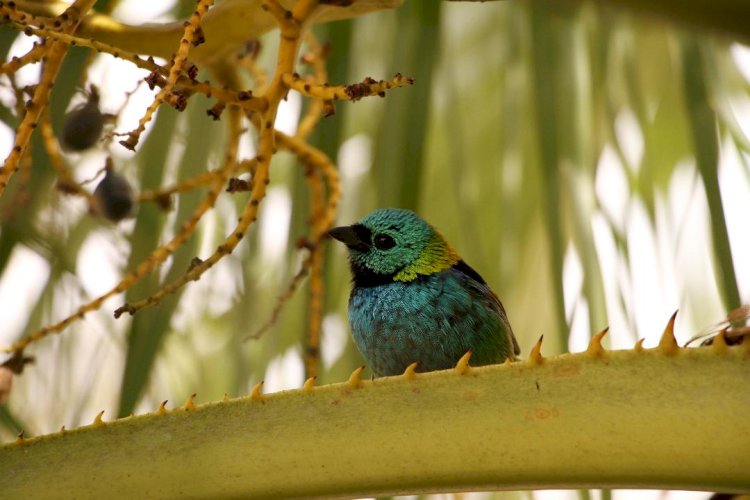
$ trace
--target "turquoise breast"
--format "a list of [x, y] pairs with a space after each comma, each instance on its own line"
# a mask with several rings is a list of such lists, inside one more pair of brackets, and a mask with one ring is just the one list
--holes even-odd
[[476, 366], [501, 362], [507, 357], [514, 356], [511, 336], [505, 313], [486, 283], [480, 283], [454, 268], [440, 272], [421, 277], [409, 282], [393, 282], [364, 287], [355, 287], [350, 297], [349, 316], [353, 337], [360, 351], [376, 374], [385, 376], [401, 374], [411, 362], [418, 362], [418, 372], [452, 368], [460, 357], [472, 349], [471, 364]]

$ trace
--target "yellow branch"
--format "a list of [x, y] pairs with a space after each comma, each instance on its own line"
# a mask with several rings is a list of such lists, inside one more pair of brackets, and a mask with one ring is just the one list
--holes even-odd
[[33, 47], [25, 54], [20, 57], [15, 56], [11, 58], [11, 60], [5, 63], [0, 66], [0, 74], [11, 75], [21, 68], [29, 64], [33, 64], [41, 60], [47, 49], [46, 50], [44, 39], [40, 42], [34, 42]]
[[198, 223], [205, 213], [214, 206], [215, 202], [230, 176], [239, 168], [236, 157], [241, 130], [240, 123], [241, 113], [234, 107], [229, 114], [228, 135], [228, 142], [224, 163], [221, 169], [213, 174], [213, 178], [209, 191], [191, 215], [182, 225], [180, 231], [167, 243], [153, 250], [147, 259], [138, 265], [136, 269], [127, 273], [115, 286], [105, 293], [91, 301], [82, 305], [72, 314], [56, 323], [41, 328], [22, 340], [16, 342], [10, 346], [0, 348], [0, 352], [22, 352], [28, 345], [49, 335], [59, 333], [76, 321], [83, 319], [85, 315], [100, 308], [106, 300], [127, 290], [160, 265], [182, 245], [193, 233]]
[[651, 488], [750, 493], [750, 425], [744, 417], [750, 405], [750, 343], [738, 347], [716, 346], [665, 352], [661, 349], [612, 351], [590, 348], [587, 352], [537, 360], [421, 374], [410, 371], [400, 376], [364, 381], [357, 370], [348, 382], [315, 388], [312, 379], [300, 390], [263, 395], [259, 385], [249, 397], [198, 405], [191, 400], [183, 407], [110, 422], [97, 419], [91, 426], [0, 446], [0, 491], [9, 498], [121, 498], [146, 495], [150, 498], [297, 498], [390, 496], [444, 491], [585, 488]]
[[[191, 52], [191, 58], [201, 64], [208, 64], [225, 59], [240, 50], [248, 41], [269, 31], [277, 26], [273, 18], [261, 9], [261, 0], [221, 0], [206, 16], [201, 26], [206, 38], [206, 43]], [[131, 52], [163, 57], [169, 59], [183, 32], [182, 22], [133, 26], [121, 23], [107, 15], [93, 14], [85, 19], [81, 27], [80, 36], [97, 40]], [[313, 22], [326, 22], [357, 17], [373, 12], [396, 8], [405, 0], [357, 0], [348, 5], [322, 5], [316, 12]], [[41, 2], [30, 0], [15, 0], [19, 9], [39, 15], [56, 16], [65, 8], [65, 2]], [[297, 0], [284, 0], [280, 3], [287, 9], [292, 9]]]
[[[313, 78], [315, 83], [325, 83], [328, 79], [326, 64], [326, 60], [328, 48], [320, 45], [312, 33], [308, 32], [305, 37], [305, 41], [311, 51], [302, 56], [301, 61], [312, 66], [314, 73]], [[303, 140], [307, 138], [321, 119], [326, 113], [326, 101], [318, 99], [313, 99], [306, 113], [300, 120], [295, 136]]]
[[134, 150], [145, 127], [161, 104], [167, 100], [175, 86], [182, 71], [183, 65], [186, 61], [191, 46], [200, 44], [204, 42], [203, 34], [199, 33], [201, 20], [213, 3], [213, 0], [199, 0], [196, 9], [184, 26], [184, 32], [180, 42], [178, 50], [172, 61], [166, 81], [157, 95], [140, 120], [137, 128], [128, 133], [128, 139], [119, 142], [129, 150]]
[[[6, 159], [0, 173], [0, 197], [3, 193], [11, 177], [19, 170], [21, 158], [25, 152], [33, 132], [42, 113], [47, 107], [51, 89], [68, 48], [64, 43], [54, 41], [44, 45], [46, 48], [45, 61], [39, 83], [36, 85], [32, 99], [27, 104], [25, 113], [17, 129], [13, 148]], [[83, 16], [90, 10], [96, 0], [77, 0], [60, 15], [60, 28], [67, 33], [74, 32]]]
[[[42, 28], [25, 28], [24, 32], [42, 37], [60, 41], [68, 45], [86, 47], [101, 53], [105, 53], [132, 63], [140, 68], [152, 72], [146, 79], [150, 85], [164, 88], [169, 80], [163, 76], [166, 72], [163, 67], [155, 63], [152, 58], [145, 59], [135, 54], [101, 42]], [[199, 82], [180, 72], [172, 90], [186, 90], [192, 93], [200, 93], [220, 100], [222, 105], [234, 104], [247, 111], [263, 111], [267, 107], [264, 99], [256, 98], [249, 91], [232, 90], [211, 85], [206, 82]], [[14, 58], [4, 66], [0, 67], [0, 73], [13, 71], [26, 64], [34, 62], [41, 57], [38, 53], [44, 46], [37, 45], [21, 58]]]
[[57, 138], [54, 133], [49, 115], [46, 111], [40, 118], [39, 127], [45, 149], [50, 159], [51, 164], [58, 176], [56, 187], [59, 191], [84, 197], [90, 204], [93, 196], [87, 191], [76, 181], [62, 156]]
[[414, 79], [410, 77], [405, 77], [400, 74], [396, 74], [391, 80], [385, 81], [383, 80], [377, 81], [371, 78], [366, 78], [363, 82], [347, 85], [332, 86], [327, 84], [317, 84], [306, 81], [297, 74], [283, 74], [283, 82], [290, 88], [304, 95], [325, 101], [345, 100], [356, 101], [364, 97], [377, 95], [384, 97], [386, 91], [395, 88], [414, 84]]
[[274, 124], [279, 104], [287, 91], [281, 81], [281, 74], [292, 71], [294, 67], [302, 30], [318, 4], [315, 0], [300, 0], [291, 12], [285, 10], [277, 0], [263, 0], [262, 7], [275, 15], [282, 34], [277, 56], [277, 66], [275, 75], [263, 97], [268, 101], [268, 107], [256, 119], [259, 132], [257, 166], [254, 174], [250, 196], [236, 226], [210, 256], [205, 259], [195, 259], [194, 264], [183, 276], [165, 285], [149, 296], [136, 302], [122, 305], [115, 312], [115, 317], [119, 317], [124, 313], [133, 314], [142, 309], [157, 305], [168, 296], [174, 293], [187, 283], [196, 280], [239, 245], [249, 228], [257, 219], [259, 207], [265, 196], [270, 179], [269, 169], [271, 160], [276, 151]]
[[[312, 231], [310, 246], [310, 252], [302, 262], [301, 266], [277, 301], [268, 319], [259, 329], [245, 337], [242, 342], [258, 338], [275, 324], [284, 306], [294, 294], [305, 277], [315, 268], [315, 273], [322, 273], [320, 256], [316, 256], [316, 252], [322, 252], [321, 248], [322, 240], [326, 231], [330, 228], [335, 218], [336, 211], [341, 195], [341, 190], [338, 174], [332, 162], [323, 152], [305, 142], [301, 138], [288, 136], [279, 131], [275, 131], [275, 138], [280, 147], [292, 152], [307, 169], [306, 176], [309, 181], [311, 176], [317, 177], [311, 183], [313, 198], [318, 199], [319, 179], [323, 178], [328, 192], [325, 198], [325, 205], [313, 204], [317, 208], [312, 211], [311, 219]], [[311, 288], [316, 290], [315, 301], [311, 300], [311, 311], [316, 310], [311, 316], [319, 316], [322, 305], [322, 283], [317, 276], [314, 285], [311, 279]], [[311, 337], [319, 339], [319, 331], [312, 330]], [[310, 372], [308, 367], [308, 376]]]

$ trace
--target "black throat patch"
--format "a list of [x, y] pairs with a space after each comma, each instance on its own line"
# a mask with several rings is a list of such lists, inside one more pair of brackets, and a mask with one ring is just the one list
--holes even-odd
[[353, 283], [355, 287], [373, 287], [393, 283], [396, 273], [390, 274], [383, 274], [377, 273], [364, 266], [358, 264], [350, 259], [350, 264]]

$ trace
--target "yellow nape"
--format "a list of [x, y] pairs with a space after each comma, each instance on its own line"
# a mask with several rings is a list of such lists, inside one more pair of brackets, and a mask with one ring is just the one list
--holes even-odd
[[413, 262], [402, 269], [399, 273], [394, 276], [394, 281], [407, 282], [412, 281], [420, 275], [430, 275], [450, 268], [459, 262], [461, 259], [459, 255], [445, 240], [442, 235], [436, 232], [435, 235], [425, 247], [418, 259]]

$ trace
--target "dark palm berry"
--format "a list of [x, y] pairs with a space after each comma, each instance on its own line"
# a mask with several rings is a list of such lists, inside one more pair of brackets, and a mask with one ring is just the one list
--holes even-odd
[[96, 187], [93, 194], [91, 209], [93, 213], [97, 214], [113, 222], [118, 222], [132, 214], [134, 204], [134, 196], [132, 188], [126, 179], [122, 176], [118, 174], [108, 165], [105, 176]]
[[102, 133], [105, 119], [99, 108], [99, 95], [96, 87], [91, 85], [88, 101], [83, 105], [69, 112], [65, 117], [62, 130], [62, 135], [61, 140], [64, 147], [70, 151], [83, 151], [95, 145]]

